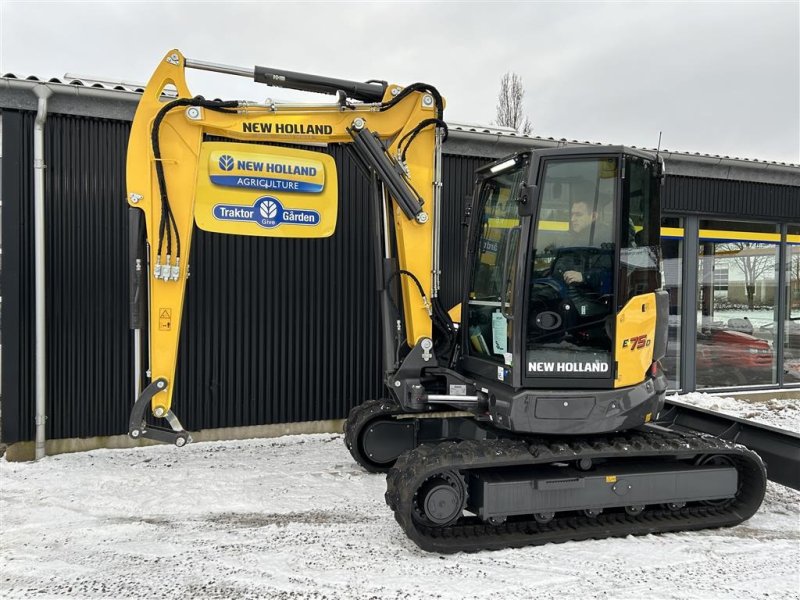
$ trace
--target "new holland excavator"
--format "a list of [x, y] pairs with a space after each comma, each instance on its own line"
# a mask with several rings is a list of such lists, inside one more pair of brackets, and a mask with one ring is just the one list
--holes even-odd
[[[370, 472], [388, 472], [386, 500], [405, 533], [423, 549], [442, 553], [735, 525], [750, 517], [762, 502], [766, 481], [764, 464], [754, 452], [718, 437], [669, 429], [654, 423], [664, 406], [666, 381], [659, 362], [666, 350], [667, 294], [661, 289], [659, 193], [664, 172], [660, 157], [624, 146], [527, 150], [485, 166], [475, 174], [475, 189], [466, 218], [469, 224], [461, 305], [449, 311], [440, 302], [441, 143], [446, 133], [443, 98], [430, 84], [399, 86], [377, 81], [362, 83], [258, 67], [246, 69], [192, 60], [173, 49], [163, 58], [145, 89], [131, 128], [127, 169], [128, 202], [131, 208], [133, 309], [139, 347], [146, 326], [149, 365], [129, 420], [129, 435], [183, 445], [191, 439], [172, 410], [172, 394], [193, 225], [212, 232], [250, 236], [323, 237], [334, 233], [338, 203], [336, 166], [330, 155], [296, 146], [345, 144], [371, 179], [375, 261], [379, 269], [385, 397], [354, 407], [345, 424], [345, 442], [355, 460]], [[186, 68], [241, 75], [269, 85], [335, 95], [336, 101], [310, 105], [208, 100], [190, 95], [185, 79]]]

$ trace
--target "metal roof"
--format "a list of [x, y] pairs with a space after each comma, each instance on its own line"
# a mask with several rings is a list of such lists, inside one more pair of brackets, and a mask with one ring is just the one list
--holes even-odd
[[[610, 144], [600, 142], [584, 141], [564, 138], [544, 137], [519, 133], [511, 128], [492, 125], [485, 126], [481, 125], [456, 123], [448, 122], [448, 126], [451, 131], [459, 131], [528, 140], [532, 143], [537, 142], [547, 142], [565, 145], [589, 145], [606, 146]], [[663, 148], [659, 150], [654, 148], [627, 146], [631, 148], [643, 150], [654, 153], [658, 151], [662, 154], [702, 157], [717, 159], [723, 159], [765, 164], [769, 164], [793, 167], [800, 167], [799, 164], [775, 161], [766, 161], [757, 159], [734, 157], [727, 155], [715, 155], [697, 152], [677, 151], [672, 151]]]
[[117, 82], [95, 78], [90, 78], [67, 74], [60, 78], [54, 77], [45, 80], [33, 75], [23, 77], [13, 73], [6, 73], [2, 75], [2, 79], [8, 79], [44, 83], [80, 86], [101, 89], [142, 93], [146, 85], [127, 82]]
[[[136, 83], [70, 75], [45, 79], [32, 75], [24, 77], [11, 72], [0, 76], [0, 108], [36, 110], [36, 98], [25, 89], [38, 84], [48, 85], [56, 93], [51, 100], [51, 111], [58, 113], [132, 120], [140, 96], [146, 86]], [[744, 180], [800, 186], [800, 165], [792, 163], [662, 149], [660, 153], [668, 163], [667, 172], [680, 175]], [[522, 147], [547, 148], [566, 146], [608, 146], [601, 142], [520, 134], [511, 128], [501, 126], [448, 122], [450, 135], [444, 150], [449, 153], [493, 157], [498, 157], [518, 151]], [[655, 148], [628, 146], [635, 149], [657, 152]], [[88, 96], [92, 98], [92, 103], [87, 105]]]

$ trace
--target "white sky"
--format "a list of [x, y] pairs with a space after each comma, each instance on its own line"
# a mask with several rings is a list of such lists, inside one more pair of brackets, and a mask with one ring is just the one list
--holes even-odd
[[[245, 67], [260, 65], [355, 80], [382, 79], [401, 85], [421, 81], [435, 85], [449, 101], [445, 116], [448, 121], [488, 124], [494, 119], [499, 80], [509, 69], [522, 76], [526, 89], [526, 112], [533, 122], [535, 135], [652, 147], [663, 130], [662, 148], [779, 161], [800, 164], [800, 2], [669, 2], [647, 3], [539, 2], [318, 2], [314, 3], [252, 2], [45, 2], [0, 0], [0, 72], [51, 77], [68, 73], [144, 83], [167, 50], [177, 48], [190, 58]], [[194, 94], [231, 99], [297, 98], [290, 92], [259, 86], [244, 79], [195, 73], [188, 78]]]

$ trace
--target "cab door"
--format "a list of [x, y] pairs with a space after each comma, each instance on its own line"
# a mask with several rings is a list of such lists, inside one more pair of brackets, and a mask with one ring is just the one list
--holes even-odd
[[538, 186], [539, 196], [531, 228], [531, 240], [528, 252], [525, 317], [522, 350], [522, 380], [525, 388], [608, 388], [613, 386], [615, 366], [614, 347], [616, 304], [616, 275], [619, 258], [617, 235], [621, 184], [620, 155], [593, 156], [584, 154], [575, 156], [542, 156], [539, 168]]
[[465, 370], [494, 381], [511, 384], [514, 365], [514, 354], [519, 352], [514, 333], [520, 310], [517, 280], [520, 264], [520, 250], [526, 247], [528, 219], [520, 217], [520, 197], [523, 192], [530, 162], [526, 153], [487, 167], [480, 172], [472, 207], [470, 235], [467, 249], [465, 314], [462, 328], [464, 355], [463, 362]]

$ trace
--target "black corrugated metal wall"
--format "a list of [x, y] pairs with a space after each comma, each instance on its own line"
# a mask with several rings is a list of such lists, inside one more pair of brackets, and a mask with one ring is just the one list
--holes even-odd
[[2, 429], [0, 439], [12, 441], [32, 439], [34, 430], [33, 395], [30, 391], [34, 378], [34, 348], [31, 342], [34, 338], [33, 265], [30, 255], [33, 244], [33, 172], [32, 168], [34, 115], [4, 110], [2, 133], [2, 187], [0, 191], [3, 203], [2, 226], [3, 259], [0, 289], [2, 296], [2, 391], [1, 402]]
[[175, 410], [189, 429], [223, 427], [342, 418], [353, 404], [379, 395], [382, 387], [379, 342], [374, 333], [380, 330], [368, 216], [369, 184], [342, 147], [332, 146], [326, 151], [336, 159], [340, 193], [337, 233], [326, 239], [274, 239], [214, 234], [196, 230], [176, 385]]
[[[379, 322], [368, 217], [368, 183], [342, 147], [330, 147], [339, 171], [340, 205], [337, 233], [327, 240], [298, 240], [237, 237], [195, 231], [173, 408], [189, 430], [339, 418], [353, 405], [381, 393]], [[125, 433], [132, 392], [132, 341], [128, 330], [127, 221], [124, 175], [129, 122], [50, 115], [46, 124], [47, 250], [48, 438], [84, 437]], [[3, 113], [2, 440], [7, 443], [33, 439], [33, 158], [33, 114], [8, 110]], [[472, 188], [474, 170], [489, 160], [477, 157], [445, 155], [443, 188], [442, 299], [448, 307], [460, 301], [460, 282], [463, 271], [463, 208]], [[669, 209], [690, 212], [703, 211], [704, 199], [724, 194], [742, 198], [740, 217], [772, 201], [783, 218], [800, 220], [800, 188], [668, 176], [664, 202]]]
[[768, 220], [798, 222], [800, 218], [800, 187], [765, 184], [750, 182], [668, 175], [662, 199], [662, 209], [666, 212], [723, 216], [738, 219]]
[[488, 163], [490, 159], [476, 157], [445, 155], [443, 162], [443, 210], [441, 256], [442, 266], [441, 287], [442, 285], [441, 297], [443, 304], [448, 309], [462, 301], [461, 283], [464, 265], [464, 246], [466, 238], [466, 229], [464, 225], [464, 210], [471, 198], [474, 184], [474, 173], [481, 166]]
[[[368, 226], [368, 184], [342, 147], [330, 147], [339, 171], [340, 206], [337, 233], [327, 240], [290, 240], [223, 236], [197, 231], [193, 248], [173, 409], [190, 429], [341, 418], [353, 404], [381, 394], [381, 378], [375, 281]], [[84, 437], [125, 433], [132, 392], [132, 343], [127, 324], [127, 209], [124, 180], [125, 159], [129, 122], [49, 115], [46, 126], [47, 316], [47, 356], [48, 438]], [[3, 112], [4, 271], [2, 440], [6, 443], [32, 439], [34, 395], [32, 113]]]
[[[127, 416], [131, 359], [127, 330], [125, 247], [126, 208], [124, 202], [125, 149], [129, 132], [129, 123], [86, 118], [50, 115], [46, 123], [45, 176], [46, 262], [46, 344], [47, 352], [46, 379], [48, 404], [46, 433], [48, 437], [80, 437], [118, 433]], [[34, 437], [34, 356], [33, 126], [34, 116], [27, 112], [3, 111], [3, 269], [2, 440], [9, 443]]]

